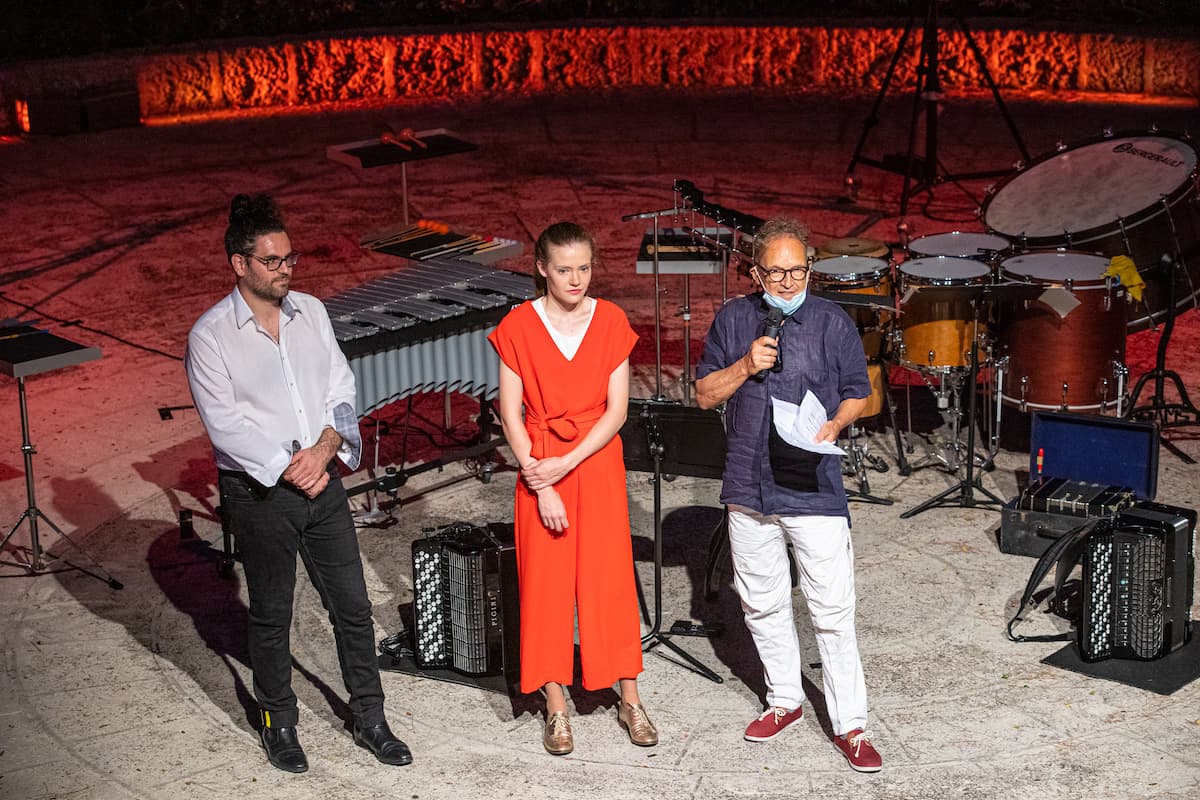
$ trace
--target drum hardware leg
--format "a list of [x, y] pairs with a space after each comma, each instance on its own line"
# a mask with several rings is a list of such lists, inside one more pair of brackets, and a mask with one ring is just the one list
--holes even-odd
[[852, 423], [847, 429], [849, 444], [847, 455], [849, 474], [857, 480], [858, 490], [846, 489], [848, 500], [883, 505], [892, 505], [894, 501], [871, 494], [866, 471], [869, 464], [882, 473], [888, 468], [878, 457], [869, 454], [867, 445], [859, 443], [864, 433], [863, 429]]
[[[1186, 463], [1195, 464], [1195, 460], [1176, 447], [1161, 434], [1168, 428], [1193, 426], [1200, 425], [1200, 410], [1193, 405], [1187, 393], [1181, 378], [1175, 371], [1166, 369], [1166, 354], [1176, 317], [1174, 269], [1182, 264], [1182, 259], [1173, 259], [1164, 253], [1161, 262], [1167, 273], [1168, 298], [1166, 319], [1158, 344], [1154, 369], [1141, 375], [1136, 383], [1129, 402], [1128, 416], [1132, 419], [1153, 421], [1159, 426], [1161, 443]], [[1149, 399], [1149, 404], [1139, 406], [1137, 402], [1143, 387], [1152, 378], [1154, 382], [1154, 392]], [[1168, 380], [1172, 382], [1179, 399], [1174, 403], [1167, 403], [1165, 399], [1165, 385]]]
[[[896, 417], [895, 402], [891, 395], [890, 384], [888, 377], [889, 371], [885, 362], [881, 366], [881, 378], [883, 387], [885, 403], [888, 411], [889, 421], [895, 438], [896, 456], [897, 465], [901, 476], [911, 475], [912, 470], [905, 454], [905, 447], [902, 441], [901, 434]], [[911, 410], [909, 415], [911, 435]]]
[[1060, 411], [1066, 411], [1068, 407], [1068, 397], [1069, 383], [1064, 381], [1062, 385]]
[[[967, 384], [971, 389], [969, 394], [967, 416], [966, 473], [965, 478], [945, 491], [901, 514], [901, 518], [909, 518], [928, 509], [947, 506], [971, 508], [976, 507], [989, 507], [997, 511], [1005, 502], [983, 487], [980, 479], [975, 474], [975, 420], [977, 408], [977, 394], [974, 390], [977, 382], [979, 366], [975, 348], [971, 348]], [[981, 294], [971, 300], [973, 315], [973, 329], [977, 338], [979, 327], [979, 308], [983, 298], [981, 286]], [[985, 495], [987, 499], [976, 499], [974, 495], [975, 490]]]

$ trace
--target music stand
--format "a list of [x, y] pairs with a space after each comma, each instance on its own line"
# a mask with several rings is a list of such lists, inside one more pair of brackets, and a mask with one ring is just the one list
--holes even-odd
[[[972, 336], [969, 348], [969, 370], [967, 384], [969, 391], [967, 418], [966, 475], [957, 484], [901, 514], [903, 520], [927, 510], [940, 507], [991, 508], [998, 511], [1006, 502], [982, 486], [981, 480], [975, 477], [975, 421], [977, 409], [978, 341], [980, 306], [986, 301], [995, 299], [1012, 301], [1032, 299], [1046, 291], [1046, 286], [1025, 284], [980, 284], [966, 286], [922, 287], [916, 291], [933, 291], [940, 300], [967, 300], [973, 309]], [[975, 499], [975, 490], [986, 495], [987, 499]]]
[[[96, 348], [83, 346], [27, 324], [0, 328], [0, 371], [17, 379], [27, 502], [27, 507], [0, 544], [1, 554], [24, 521], [28, 520], [31, 542], [28, 549], [13, 548], [19, 552], [25, 550], [28, 556], [26, 561], [10, 561], [0, 560], [0, 564], [20, 567], [32, 576], [52, 571], [50, 562], [61, 561], [69, 569], [73, 569], [107, 583], [112, 589], [120, 589], [124, 586], [115, 579], [36, 506], [32, 456], [37, 452], [30, 440], [25, 381], [26, 377], [83, 363], [100, 358], [102, 353]], [[73, 548], [86, 557], [100, 574], [61, 557], [49, 554], [41, 546], [38, 528], [40, 518]]]
[[630, 399], [626, 422], [621, 431], [626, 470], [652, 473], [654, 531], [654, 617], [649, 631], [642, 638], [643, 651], [649, 651], [661, 644], [684, 661], [668, 660], [716, 683], [723, 683], [722, 677], [672, 642], [669, 634], [662, 633], [662, 511], [661, 482], [664, 474], [720, 479], [724, 468], [726, 445], [724, 427], [719, 413], [660, 400]]
[[477, 150], [477, 146], [458, 137], [456, 133], [444, 128], [436, 128], [422, 131], [403, 130], [398, 133], [387, 131], [379, 138], [326, 146], [326, 156], [329, 160], [359, 169], [365, 169], [398, 164], [401, 168], [401, 179], [403, 223], [409, 225], [409, 203], [407, 177], [407, 163]]

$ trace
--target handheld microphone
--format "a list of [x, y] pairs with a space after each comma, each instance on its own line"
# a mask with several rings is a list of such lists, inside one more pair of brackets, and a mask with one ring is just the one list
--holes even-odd
[[771, 307], [763, 324], [762, 335], [777, 340], [777, 355], [775, 363], [768, 369], [761, 370], [755, 377], [760, 381], [765, 379], [768, 372], [778, 372], [782, 370], [781, 350], [778, 346], [778, 340], [780, 336], [784, 319], [784, 312], [779, 308]]

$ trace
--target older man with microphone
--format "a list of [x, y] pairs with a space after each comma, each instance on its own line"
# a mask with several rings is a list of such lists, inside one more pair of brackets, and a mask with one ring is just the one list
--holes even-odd
[[850, 317], [836, 304], [807, 294], [810, 258], [807, 229], [795, 220], [771, 219], [758, 230], [752, 274], [762, 291], [732, 300], [719, 311], [707, 335], [697, 372], [696, 395], [700, 407], [713, 408], [724, 402], [728, 447], [721, 498], [729, 513], [729, 538], [737, 588], [747, 624], [764, 667], [768, 709], [745, 728], [745, 740], [768, 741], [802, 718], [804, 697], [800, 649], [794, 622], [786, 544], [792, 544], [821, 659], [824, 694], [837, 749], [855, 770], [874, 773], [882, 764], [867, 732], [867, 697], [856, 637], [853, 551], [840, 456], [795, 447], [781, 436], [774, 421], [772, 399], [799, 405], [810, 391], [826, 410], [827, 419], [813, 438], [815, 443], [830, 443], [863, 412], [871, 391], [862, 342]]

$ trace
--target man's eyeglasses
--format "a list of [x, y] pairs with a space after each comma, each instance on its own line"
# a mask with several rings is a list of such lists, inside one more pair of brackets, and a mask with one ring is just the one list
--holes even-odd
[[810, 271], [810, 267], [806, 266], [793, 267], [788, 269], [772, 268], [765, 268], [760, 265], [755, 265], [759, 273], [766, 281], [773, 283], [781, 283], [784, 279], [785, 275], [790, 275], [793, 281], [801, 281], [805, 279]]
[[243, 257], [253, 258], [265, 267], [268, 271], [273, 272], [277, 271], [286, 264], [289, 269], [294, 268], [298, 262], [299, 253], [293, 252], [283, 257], [275, 256], [261, 257], [252, 253], [243, 253]]

